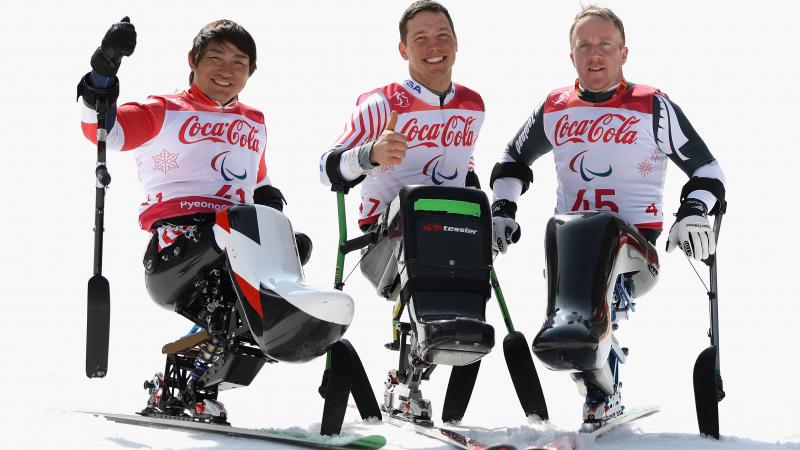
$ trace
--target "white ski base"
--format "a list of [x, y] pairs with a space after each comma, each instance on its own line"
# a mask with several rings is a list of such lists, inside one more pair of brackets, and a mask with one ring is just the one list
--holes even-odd
[[132, 425], [162, 427], [192, 431], [217, 433], [231, 436], [280, 442], [300, 445], [305, 447], [332, 448], [371, 448], [376, 449], [385, 445], [385, 439], [381, 436], [376, 435], [364, 436], [324, 436], [284, 430], [259, 430], [240, 428], [224, 425], [191, 421], [134, 415], [112, 414], [108, 413], [85, 411], [77, 411], [79, 412], [105, 418], [111, 421]]
[[593, 442], [601, 436], [621, 426], [634, 421], [654, 414], [660, 411], [660, 407], [645, 407], [643, 408], [631, 409], [621, 415], [609, 420], [601, 427], [591, 432], [573, 432], [567, 433], [550, 442], [542, 446], [530, 446], [524, 450], [575, 450], [579, 443]]

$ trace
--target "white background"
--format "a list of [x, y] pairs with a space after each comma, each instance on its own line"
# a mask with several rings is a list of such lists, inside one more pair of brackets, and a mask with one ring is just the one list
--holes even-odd
[[[190, 2], [4, 2], [0, 7], [0, 73], [6, 105], [0, 113], [2, 136], [3, 248], [0, 321], [2, 339], [0, 445], [7, 448], [245, 447], [252, 444], [226, 438], [198, 438], [182, 433], [134, 429], [72, 414], [76, 409], [130, 413], [144, 406], [142, 382], [164, 367], [160, 347], [189, 331], [188, 321], [155, 305], [145, 293], [140, 259], [148, 236], [137, 227], [137, 208], [141, 195], [131, 154], [108, 155], [113, 181], [107, 195], [104, 273], [111, 285], [112, 311], [109, 376], [89, 381], [84, 375], [86, 282], [91, 274], [95, 150], [80, 132], [75, 86], [109, 25], [129, 14], [139, 34], [136, 52], [121, 65], [121, 102], [186, 88], [189, 70], [185, 59], [193, 37], [204, 24], [221, 17], [235, 20], [250, 30], [258, 45], [258, 69], [241, 95], [242, 101], [266, 112], [270, 176], [290, 201], [285, 210], [296, 228], [312, 236], [316, 248], [305, 274], [311, 283], [327, 287], [332, 284], [337, 234], [335, 196], [318, 183], [318, 158], [339, 134], [358, 94], [407, 76], [407, 66], [397, 52], [397, 23], [407, 1], [265, 2]], [[622, 323], [618, 337], [632, 350], [622, 373], [626, 405], [661, 405], [663, 412], [639, 425], [647, 435], [599, 441], [613, 447], [776, 448], [775, 442], [800, 442], [800, 400], [798, 378], [795, 208], [797, 195], [797, 21], [800, 9], [795, 2], [606, 1], [625, 22], [629, 57], [624, 69], [628, 81], [658, 86], [680, 105], [726, 171], [729, 206], [718, 247], [722, 372], [728, 397], [720, 404], [722, 445], [697, 438], [691, 379], [693, 360], [707, 344], [707, 300], [702, 286], [682, 255], [662, 253], [660, 285], [640, 301], [631, 321]], [[453, 80], [482, 93], [487, 113], [475, 154], [477, 174], [487, 190], [490, 171], [505, 145], [549, 90], [572, 83], [576, 75], [568, 57], [568, 31], [579, 2], [449, 1], [459, 45]], [[545, 306], [543, 229], [556, 201], [552, 156], [535, 162], [533, 187], [519, 202], [523, 239], [495, 263], [515, 326], [531, 339], [542, 322]], [[279, 364], [265, 367], [250, 387], [221, 394], [234, 425], [317, 428], [323, 402], [316, 393], [324, 360], [303, 365]], [[464, 423], [496, 427], [526, 425], [505, 368], [500, 343], [505, 330], [495, 300], [487, 304], [487, 317], [497, 331], [498, 347], [485, 359]], [[396, 354], [381, 347], [390, 338], [390, 304], [376, 297], [357, 270], [344, 289], [356, 300], [356, 315], [347, 336], [361, 353], [377, 395], [382, 395], [384, 373], [396, 363]], [[549, 372], [538, 363], [554, 427], [567, 430], [579, 425], [581, 400], [568, 374]], [[686, 176], [672, 165], [667, 178], [664, 207], [669, 227]], [[422, 388], [439, 418], [449, 368], [440, 368]], [[345, 430], [392, 435], [390, 427], [368, 427], [349, 416]], [[350, 234], [354, 236], [357, 193], [348, 197]], [[410, 437], [403, 447], [437, 446], [436, 442]], [[347, 272], [358, 258], [348, 257]]]

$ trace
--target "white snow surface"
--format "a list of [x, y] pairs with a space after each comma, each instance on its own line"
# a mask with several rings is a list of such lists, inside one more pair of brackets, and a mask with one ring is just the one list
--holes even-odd
[[[332, 285], [337, 237], [335, 196], [318, 183], [318, 158], [339, 134], [359, 93], [407, 76], [406, 64], [397, 53], [397, 20], [408, 2], [359, 0], [278, 2], [227, 1], [159, 2], [64, 2], [37, 0], [0, 3], [0, 40], [5, 106], [2, 112], [4, 219], [1, 226], [5, 239], [0, 321], [4, 344], [0, 375], [0, 447], [5, 449], [286, 448], [280, 445], [215, 435], [121, 425], [75, 412], [80, 410], [132, 413], [145, 406], [144, 380], [163, 367], [162, 345], [189, 331], [188, 321], [153, 304], [145, 291], [140, 260], [148, 237], [137, 226], [137, 206], [142, 199], [131, 154], [109, 154], [112, 185], [107, 195], [104, 272], [111, 285], [112, 309], [109, 373], [104, 379], [87, 379], [84, 374], [86, 286], [92, 267], [95, 150], [81, 133], [74, 85], [89, 68], [89, 57], [110, 24], [129, 14], [139, 34], [137, 51], [121, 65], [121, 101], [185, 89], [189, 72], [185, 58], [193, 37], [205, 23], [224, 17], [238, 21], [252, 33], [258, 44], [258, 68], [240, 98], [265, 112], [269, 134], [269, 176], [288, 198], [286, 212], [295, 227], [314, 239], [314, 254], [305, 269], [308, 282], [325, 288]], [[641, 300], [630, 321], [621, 323], [619, 338], [631, 351], [622, 373], [624, 402], [630, 406], [661, 405], [662, 412], [605, 436], [588, 448], [643, 449], [800, 449], [800, 396], [798, 390], [796, 235], [792, 232], [799, 162], [796, 133], [798, 47], [794, 32], [800, 8], [796, 2], [640, 1], [606, 0], [624, 21], [630, 53], [624, 72], [630, 81], [658, 86], [680, 105], [724, 168], [730, 205], [719, 244], [721, 365], [727, 397], [720, 405], [721, 441], [698, 437], [690, 376], [695, 358], [707, 345], [708, 307], [704, 289], [682, 255], [662, 253], [660, 286]], [[488, 111], [475, 154], [477, 172], [487, 190], [491, 168], [507, 142], [550, 89], [573, 83], [576, 74], [568, 58], [568, 30], [580, 2], [449, 1], [460, 46], [453, 79], [482, 93]], [[579, 425], [581, 400], [568, 374], [539, 369], [552, 417], [548, 425], [526, 422], [507, 374], [500, 345], [505, 329], [495, 300], [487, 304], [487, 317], [497, 331], [497, 348], [485, 358], [464, 423], [473, 438], [524, 445], [542, 442]], [[531, 339], [541, 324], [545, 308], [543, 229], [554, 205], [555, 177], [551, 155], [533, 165], [535, 183], [519, 204], [523, 239], [495, 262], [515, 327]], [[221, 393], [234, 425], [252, 428], [296, 428], [317, 432], [323, 403], [316, 391], [325, 360], [299, 365], [281, 363], [265, 367], [250, 387]], [[376, 297], [357, 269], [344, 288], [355, 298], [356, 316], [345, 337], [358, 348], [379, 399], [385, 372], [396, 363], [397, 354], [382, 348], [389, 338], [391, 304]], [[386, 435], [389, 449], [446, 448], [442, 443], [387, 425], [364, 424], [350, 411], [343, 432]], [[449, 369], [440, 367], [422, 387], [439, 418]], [[669, 227], [685, 176], [672, 164], [664, 194]], [[356, 193], [347, 196], [350, 235], [355, 235]], [[358, 258], [348, 257], [346, 273]]]

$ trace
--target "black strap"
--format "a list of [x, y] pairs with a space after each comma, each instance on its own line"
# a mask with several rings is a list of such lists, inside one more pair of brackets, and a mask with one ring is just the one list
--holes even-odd
[[283, 205], [288, 203], [280, 190], [272, 185], [264, 185], [255, 189], [254, 194], [254, 203], [271, 207], [280, 211], [283, 211]]
[[724, 214], [727, 208], [727, 204], [725, 200], [725, 189], [724, 185], [719, 179], [703, 177], [691, 177], [683, 187], [681, 193], [680, 201], [683, 203], [691, 192], [698, 190], [703, 190], [709, 192], [716, 197], [717, 203], [708, 214], [712, 215], [716, 215], [717, 213]]
[[76, 99], [83, 97], [84, 102], [90, 109], [95, 109], [97, 95], [101, 95], [105, 96], [108, 105], [114, 105], [119, 95], [119, 82], [118, 78], [114, 77], [114, 85], [108, 88], [97, 88], [93, 86], [89, 80], [90, 73], [88, 73], [83, 77], [82, 77], [77, 86], [77, 95]]
[[528, 189], [533, 180], [533, 176], [531, 168], [523, 163], [515, 162], [502, 162], [500, 163], [496, 163], [492, 171], [490, 181], [490, 188], [493, 188], [494, 181], [500, 178], [511, 177], [519, 179], [523, 184], [522, 193], [525, 193]]
[[409, 280], [402, 289], [400, 293], [400, 297], [403, 302], [407, 302], [412, 294], [418, 292], [447, 291], [474, 292], [478, 293], [487, 298], [490, 296], [490, 285], [487, 280], [485, 281], [473, 279], [463, 279], [440, 277], [416, 277]]
[[465, 187], [471, 187], [479, 189], [481, 189], [480, 181], [478, 176], [477, 175], [474, 171], [468, 171], [466, 176], [465, 183]]
[[347, 194], [349, 190], [357, 185], [366, 178], [364, 174], [351, 181], [348, 181], [343, 178], [339, 170], [341, 157], [343, 153], [349, 149], [344, 148], [332, 150], [328, 155], [325, 166], [325, 171], [332, 185], [331, 190], [335, 192], [340, 192]]

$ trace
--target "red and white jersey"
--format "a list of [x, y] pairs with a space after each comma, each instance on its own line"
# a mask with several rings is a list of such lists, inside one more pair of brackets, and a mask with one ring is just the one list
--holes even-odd
[[[269, 183], [265, 158], [266, 129], [262, 112], [235, 101], [223, 106], [207, 97], [193, 85], [189, 90], [172, 95], [150, 96], [145, 103], [127, 103], [118, 107], [115, 122], [107, 137], [107, 150], [134, 151], [141, 184], [147, 199], [141, 204], [139, 222], [143, 229], [150, 230], [154, 222], [166, 218], [218, 211], [233, 204], [252, 204], [254, 189]], [[84, 106], [82, 129], [87, 138], [96, 143], [96, 111]]]
[[[447, 94], [441, 97], [413, 80], [409, 79], [404, 81], [390, 84], [361, 95], [342, 135], [337, 139], [333, 150], [345, 148], [349, 149], [376, 141], [385, 128], [392, 110], [399, 114], [395, 130], [407, 137], [408, 150], [401, 164], [392, 166], [380, 166], [368, 172], [361, 186], [360, 225], [374, 223], [403, 187], [409, 185], [431, 185], [464, 186], [467, 173], [473, 170], [472, 154], [484, 117], [484, 104], [479, 94], [463, 86], [453, 84]], [[331, 184], [324, 169], [329, 151], [322, 155], [320, 167], [322, 183]]]
[[[541, 155], [553, 150], [558, 182], [556, 212], [603, 210], [616, 212], [627, 222], [640, 228], [663, 229], [662, 199], [668, 159], [673, 160], [689, 177], [701, 166], [714, 162], [714, 158], [678, 107], [657, 89], [643, 85], [624, 85], [609, 100], [593, 103], [579, 99], [577, 86], [570, 86], [552, 91], [506, 147], [504, 161], [516, 161], [529, 165]], [[712, 195], [706, 202], [712, 205], [715, 200]]]

